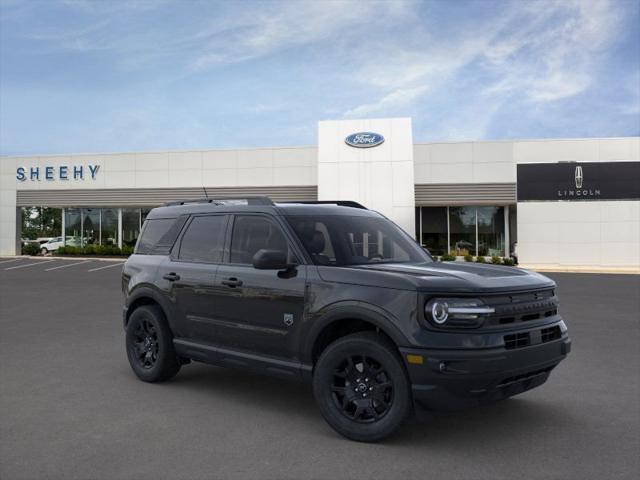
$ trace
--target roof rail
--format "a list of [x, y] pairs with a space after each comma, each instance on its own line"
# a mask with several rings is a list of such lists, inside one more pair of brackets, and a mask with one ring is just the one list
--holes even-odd
[[270, 198], [265, 196], [257, 196], [237, 197], [213, 197], [193, 199], [188, 199], [166, 203], [165, 206], [177, 206], [189, 204], [193, 204], [208, 203], [222, 206], [224, 205], [241, 204], [246, 202], [246, 205], [262, 205], [273, 206], [274, 204]]
[[278, 203], [295, 204], [331, 204], [333, 205], [349, 207], [363, 209], [367, 210], [367, 208], [361, 204], [357, 202], [349, 200], [320, 200], [316, 201], [294, 201], [280, 202]]

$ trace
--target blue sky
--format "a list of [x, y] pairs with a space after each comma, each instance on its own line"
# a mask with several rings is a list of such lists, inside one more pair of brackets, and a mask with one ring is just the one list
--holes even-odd
[[0, 0], [0, 154], [64, 153], [308, 145], [317, 143], [317, 121], [325, 119], [412, 116], [415, 141], [481, 139], [621, 136], [640, 135], [640, 0], [489, 1], [367, 2], [329, 0], [320, 2], [180, 1]]

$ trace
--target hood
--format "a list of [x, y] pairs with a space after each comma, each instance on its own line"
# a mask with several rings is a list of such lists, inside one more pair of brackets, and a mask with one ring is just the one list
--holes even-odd
[[555, 282], [546, 277], [534, 272], [521, 269], [515, 267], [456, 262], [428, 262], [410, 264], [398, 263], [361, 265], [346, 267], [319, 267], [319, 272], [324, 281], [328, 281], [392, 288], [434, 292], [465, 293], [528, 290], [555, 286]]

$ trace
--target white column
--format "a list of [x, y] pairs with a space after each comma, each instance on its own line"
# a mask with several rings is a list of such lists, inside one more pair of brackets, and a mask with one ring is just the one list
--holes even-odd
[[122, 208], [118, 208], [118, 233], [117, 238], [118, 246], [121, 250], [122, 246]]
[[63, 241], [63, 245], [66, 245], [66, 224], [65, 213], [66, 209], [62, 207], [61, 212], [61, 227], [62, 231], [61, 234]]
[[504, 208], [504, 233], [505, 231], [504, 240], [505, 242], [504, 255], [507, 259], [510, 255], [510, 236], [509, 227], [510, 223], [509, 220], [509, 216], [510, 212], [509, 205], [505, 205]]
[[18, 233], [17, 225], [21, 218], [18, 214], [18, 210], [16, 198], [16, 158], [0, 158], [0, 256], [5, 255], [15, 255], [20, 253], [19, 246], [21, 242]]
[[[319, 122], [318, 169], [318, 200], [354, 200], [373, 210], [378, 211], [392, 220], [414, 238], [416, 234], [415, 221], [415, 192], [412, 131], [411, 118], [395, 118], [391, 119], [376, 119], [325, 121]], [[384, 136], [384, 142], [376, 146], [368, 148], [355, 148], [346, 144], [345, 140], [349, 135], [361, 132], [371, 132]]]

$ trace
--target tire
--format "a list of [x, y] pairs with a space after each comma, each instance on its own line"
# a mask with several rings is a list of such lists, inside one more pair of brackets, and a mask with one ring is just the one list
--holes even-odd
[[46, 248], [42, 248], [41, 250], [41, 254], [44, 256], [48, 254], [49, 253], [47, 249]]
[[373, 332], [363, 332], [346, 336], [335, 341], [326, 348], [316, 363], [313, 379], [313, 389], [315, 398], [322, 415], [332, 428], [342, 435], [352, 440], [367, 442], [375, 442], [386, 438], [398, 429], [412, 412], [412, 400], [409, 381], [404, 366], [395, 346], [387, 338]]
[[181, 365], [173, 346], [173, 337], [161, 308], [154, 305], [146, 305], [137, 308], [130, 316], [126, 330], [126, 350], [128, 359], [132, 369], [139, 379], [146, 382], [161, 382], [170, 379], [176, 375], [180, 369]]

